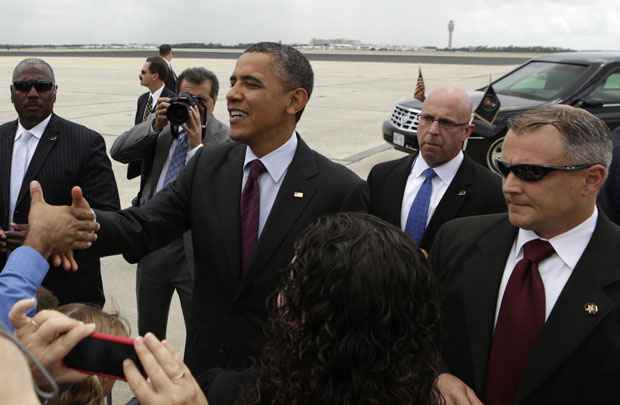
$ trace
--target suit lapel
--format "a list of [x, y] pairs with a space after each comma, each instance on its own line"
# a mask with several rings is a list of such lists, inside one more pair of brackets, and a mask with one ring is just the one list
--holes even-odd
[[8, 218], [10, 202], [10, 178], [11, 172], [12, 152], [15, 135], [17, 128], [17, 119], [2, 133], [0, 133], [0, 171], [3, 175], [0, 178], [0, 228], [5, 229], [8, 227], [9, 218]]
[[[616, 303], [604, 292], [604, 286], [620, 281], [620, 261], [616, 255], [604, 253], [620, 251], [617, 234], [609, 221], [599, 212], [597, 226], [589, 243], [558, 299], [545, 325], [541, 342], [535, 348], [530, 355], [528, 364], [519, 392], [519, 400], [524, 399], [545, 381], [578, 347], [593, 331], [614, 307]], [[587, 314], [584, 307], [588, 303], [594, 303], [599, 307], [596, 316]]]
[[416, 157], [415, 155], [408, 158], [404, 159], [388, 174], [389, 178], [380, 180], [385, 182], [385, 192], [380, 196], [373, 196], [373, 198], [380, 198], [382, 201], [381, 206], [385, 207], [383, 213], [385, 219], [397, 227], [401, 228], [401, 220], [402, 202], [408, 178], [411, 172], [412, 166]]
[[227, 269], [222, 269], [228, 273], [224, 277], [231, 277], [231, 271], [237, 280], [240, 276], [240, 203], [241, 187], [243, 175], [243, 164], [245, 156], [246, 145], [239, 144], [232, 147], [226, 160], [222, 163], [222, 167], [218, 172], [214, 182], [215, 197], [219, 223], [220, 235], [218, 238], [222, 238], [227, 241], [219, 246], [226, 246], [229, 265]]
[[471, 345], [472, 362], [474, 366], [475, 387], [477, 392], [482, 392], [486, 378], [488, 357], [494, 325], [495, 312], [497, 304], [497, 297], [499, 286], [509, 252], [512, 247], [516, 233], [516, 228], [511, 225], [506, 218], [490, 230], [478, 243], [475, 251], [463, 265], [464, 268], [469, 269], [467, 282], [463, 298], [466, 309], [468, 337]]
[[50, 151], [56, 146], [59, 141], [60, 132], [58, 118], [54, 113], [50, 120], [46, 129], [38, 143], [37, 147], [25, 173], [16, 205], [17, 208], [29, 194], [29, 183], [36, 178], [44, 164]]
[[467, 199], [470, 186], [474, 180], [470, 160], [465, 157], [455, 176], [439, 203], [432, 216], [428, 226], [425, 231], [421, 245], [424, 246], [431, 242], [426, 240], [430, 235], [435, 235], [439, 227], [446, 222], [457, 217], [457, 215], [464, 203]]
[[[257, 253], [247, 274], [247, 279], [251, 280], [266, 267], [265, 265], [278, 248], [296, 222], [299, 217], [315, 195], [317, 187], [309, 180], [319, 173], [313, 153], [307, 145], [298, 136], [298, 145], [295, 154], [286, 174], [261, 235], [258, 241]], [[302, 199], [295, 196], [303, 196]]]
[[169, 155], [172, 142], [172, 136], [168, 126], [166, 127], [165, 132], [158, 137], [155, 151], [149, 177], [150, 180], [148, 188], [145, 192], [149, 199], [154, 195], [164, 164]]

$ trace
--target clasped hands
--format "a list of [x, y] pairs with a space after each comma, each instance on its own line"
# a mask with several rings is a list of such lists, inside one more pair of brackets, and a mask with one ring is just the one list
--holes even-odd
[[36, 181], [30, 183], [31, 203], [28, 219], [28, 224], [12, 224], [11, 230], [0, 230], [0, 251], [7, 252], [23, 245], [32, 247], [47, 259], [50, 259], [54, 266], [62, 266], [67, 271], [78, 271], [78, 266], [73, 255], [74, 250], [88, 249], [97, 238], [96, 232], [100, 229], [94, 213], [81, 191], [80, 187], [73, 187], [71, 191], [72, 201], [71, 206], [54, 206], [46, 203], [41, 185]]

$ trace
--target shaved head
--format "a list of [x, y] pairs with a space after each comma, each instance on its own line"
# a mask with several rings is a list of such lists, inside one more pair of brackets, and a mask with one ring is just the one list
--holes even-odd
[[432, 90], [426, 99], [425, 104], [434, 101], [433, 99], [441, 100], [439, 101], [445, 105], [449, 105], [460, 118], [459, 122], [464, 121], [468, 121], [471, 117], [473, 109], [472, 101], [463, 89], [454, 87], [447, 87], [443, 88], [439, 88]]
[[49, 80], [55, 84], [55, 76], [52, 68], [47, 62], [42, 59], [36, 58], [27, 58], [18, 63], [18, 64], [14, 69], [12, 79], [14, 82], [16, 79], [25, 69], [35, 68], [45, 72], [49, 75]]

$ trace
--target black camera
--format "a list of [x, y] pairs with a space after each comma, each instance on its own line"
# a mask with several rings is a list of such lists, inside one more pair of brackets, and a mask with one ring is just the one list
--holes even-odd
[[172, 97], [169, 102], [170, 104], [167, 110], [166, 115], [171, 124], [179, 126], [189, 121], [189, 111], [190, 107], [199, 105], [199, 99], [191, 94], [185, 93], [179, 93], [176, 97]]

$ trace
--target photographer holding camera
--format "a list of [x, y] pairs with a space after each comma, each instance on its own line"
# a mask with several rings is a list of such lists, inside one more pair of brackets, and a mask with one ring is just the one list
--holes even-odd
[[[229, 138], [229, 128], [212, 115], [219, 88], [218, 78], [213, 73], [201, 66], [184, 70], [178, 78], [178, 96], [170, 98], [160, 97], [155, 110], [145, 121], [135, 126], [118, 137], [109, 151], [113, 159], [125, 163], [142, 160], [143, 176], [140, 191], [133, 204], [142, 205], [168, 184], [173, 181], [196, 151], [204, 145], [220, 143]], [[191, 236], [188, 232], [181, 238], [141, 258], [138, 267], [136, 286], [138, 309], [138, 327], [140, 335], [151, 332], [161, 339], [165, 338], [170, 301], [175, 288], [180, 299], [186, 327], [188, 329], [193, 281], [193, 258]]]

